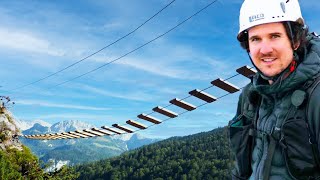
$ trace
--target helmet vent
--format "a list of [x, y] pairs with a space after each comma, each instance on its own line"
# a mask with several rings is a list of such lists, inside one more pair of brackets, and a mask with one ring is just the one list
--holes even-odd
[[285, 3], [281, 2], [280, 5], [283, 12], [284, 14], [286, 11]]
[[273, 20], [274, 18], [278, 18], [282, 17], [283, 18], [285, 16], [276, 16], [278, 17], [272, 16]]

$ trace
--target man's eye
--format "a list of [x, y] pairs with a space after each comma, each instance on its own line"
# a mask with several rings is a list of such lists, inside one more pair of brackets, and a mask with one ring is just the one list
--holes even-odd
[[280, 35], [272, 35], [272, 38], [275, 39], [280, 37]]
[[259, 38], [251, 38], [251, 42], [254, 42], [259, 40]]

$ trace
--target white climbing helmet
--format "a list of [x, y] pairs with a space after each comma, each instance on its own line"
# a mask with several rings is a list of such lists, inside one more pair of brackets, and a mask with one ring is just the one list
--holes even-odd
[[244, 0], [240, 10], [239, 23], [239, 30], [238, 37], [239, 41], [244, 31], [254, 26], [267, 23], [287, 21], [296, 21], [303, 25], [304, 21], [301, 13], [300, 6], [298, 0]]

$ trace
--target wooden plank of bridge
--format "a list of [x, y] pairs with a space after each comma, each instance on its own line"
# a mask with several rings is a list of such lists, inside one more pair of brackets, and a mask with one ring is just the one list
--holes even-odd
[[152, 109], [152, 110], [159, 113], [169, 117], [172, 118], [174, 118], [178, 116], [178, 114], [163, 107], [159, 106], [156, 107]]
[[238, 87], [230, 83], [219, 78], [211, 82], [212, 85], [219, 87], [219, 88], [224, 90], [230, 93], [234, 93], [240, 90]]
[[248, 66], [243, 66], [239, 68], [235, 71], [242, 75], [248, 78], [250, 78], [256, 74], [257, 72], [255, 69], [251, 68]]
[[147, 128], [144, 124], [140, 123], [137, 122], [132, 120], [128, 120], [127, 122], [126, 120], [126, 123], [137, 128], [142, 129], [146, 129]]
[[110, 135], [112, 134], [104, 130], [96, 128], [91, 128], [92, 131], [95, 131], [106, 135]]
[[129, 133], [133, 133], [134, 131], [131, 129], [117, 124], [113, 124], [112, 126], [119, 129]]
[[195, 108], [197, 107], [193, 105], [177, 98], [170, 100], [170, 103], [182, 108], [187, 110], [190, 111], [197, 109]]
[[144, 120], [151, 122], [155, 124], [160, 124], [161, 122], [162, 121], [158, 119], [149, 115], [147, 115], [143, 113], [141, 115], [140, 113], [137, 117]]
[[189, 94], [198, 98], [209, 103], [211, 103], [215, 101], [216, 101], [217, 98], [203, 91], [197, 90], [199, 89], [195, 89], [191, 91], [190, 90]]
[[106, 126], [102, 126], [101, 128], [112, 132], [117, 134], [121, 134], [123, 133], [115, 129], [110, 128]]

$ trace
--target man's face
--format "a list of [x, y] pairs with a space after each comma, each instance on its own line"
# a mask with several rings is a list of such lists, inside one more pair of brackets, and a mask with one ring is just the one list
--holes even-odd
[[293, 59], [293, 51], [291, 46], [291, 42], [288, 37], [285, 30], [283, 23], [269, 23], [255, 26], [249, 29], [248, 34], [249, 48], [251, 57], [256, 67], [266, 76], [272, 77], [280, 73], [289, 66]]

